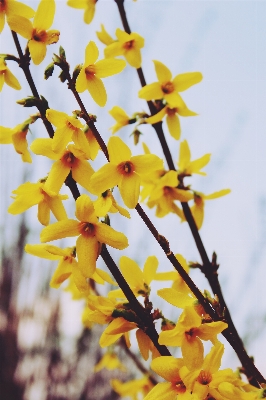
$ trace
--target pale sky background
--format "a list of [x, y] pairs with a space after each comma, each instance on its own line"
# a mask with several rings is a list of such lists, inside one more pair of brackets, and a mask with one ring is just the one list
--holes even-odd
[[[182, 96], [189, 108], [198, 113], [197, 117], [181, 118], [182, 135], [181, 140], [188, 139], [193, 159], [212, 153], [211, 163], [205, 168], [208, 177], [198, 177], [191, 179], [192, 188], [207, 194], [229, 187], [233, 192], [226, 197], [206, 202], [204, 224], [200, 232], [209, 255], [215, 250], [218, 255], [220, 281], [234, 321], [241, 336], [246, 338], [249, 355], [254, 356], [257, 367], [265, 374], [266, 304], [265, 298], [266, 240], [266, 141], [265, 137], [266, 109], [266, 5], [265, 1], [167, 1], [129, 0], [125, 3], [131, 30], [145, 37], [145, 46], [142, 52], [144, 73], [148, 84], [156, 80], [152, 59], [158, 60], [166, 64], [174, 75], [190, 71], [202, 71], [204, 78], [202, 82], [183, 92]], [[52, 28], [61, 30], [60, 43], [49, 46], [46, 58], [39, 67], [31, 67], [39, 92], [48, 100], [50, 107], [69, 113], [78, 108], [70, 92], [57, 78], [60, 71], [56, 67], [53, 77], [47, 81], [43, 81], [43, 71], [50, 62], [53, 52], [58, 52], [59, 44], [64, 47], [71, 68], [84, 61], [84, 48], [93, 39], [99, 46], [102, 59], [104, 46], [99, 43], [95, 33], [102, 23], [113, 38], [116, 28], [122, 28], [116, 5], [112, 0], [98, 0], [94, 21], [89, 26], [82, 23], [83, 11], [67, 7], [65, 1], [57, 1], [57, 13]], [[27, 171], [27, 180], [34, 181], [46, 175], [49, 170], [49, 162], [39, 157], [33, 157], [33, 165], [24, 165], [11, 146], [1, 146], [1, 222], [1, 235], [5, 246], [9, 246], [14, 236], [14, 226], [20, 221], [20, 216], [3, 217], [7, 206], [11, 203], [10, 194], [21, 182]], [[108, 111], [115, 105], [122, 106], [129, 115], [137, 111], [148, 110], [145, 102], [136, 97], [140, 87], [135, 70], [128, 65], [123, 73], [104, 80], [108, 95], [107, 105], [102, 109], [94, 103], [87, 92], [81, 96], [89, 112], [98, 115], [97, 127], [104, 140], [108, 140], [110, 127], [114, 122]], [[142, 266], [148, 255], [156, 254], [160, 261], [160, 270], [170, 270], [170, 265], [152, 238], [148, 239], [148, 233], [133, 210], [130, 222], [118, 216], [112, 217], [112, 224], [117, 229], [123, 230], [128, 235], [130, 247], [122, 252], [110, 249], [116, 261], [122, 254], [138, 260]], [[171, 215], [163, 219], [155, 219], [153, 210], [145, 209], [160, 232], [168, 238], [174, 253], [180, 253], [189, 261], [200, 261], [187, 224], [180, 224], [177, 218]], [[22, 107], [13, 103], [30, 94], [25, 78], [14, 62], [8, 62], [8, 66], [20, 81], [23, 88], [19, 93], [5, 85], [1, 94], [0, 122], [2, 126], [12, 127], [26, 119], [35, 110]], [[155, 152], [163, 158], [155, 132], [150, 126], [141, 127], [143, 141]], [[31, 277], [32, 287], [40, 280], [39, 260], [27, 257], [23, 267]], [[25, 213], [32, 230], [29, 239], [29, 243], [38, 243], [38, 235], [42, 228], [35, 218], [36, 207]], [[17, 54], [7, 25], [0, 37], [1, 53]], [[240, 365], [228, 345], [222, 366], [234, 368]], [[28, 137], [30, 143], [35, 137], [46, 137], [46, 132], [41, 123], [37, 121]], [[178, 159], [179, 143], [166, 134], [174, 160]], [[202, 290], [209, 287], [202, 276], [194, 270], [191, 275]], [[118, 132], [119, 136], [132, 146], [131, 126]], [[64, 323], [71, 333], [77, 319], [74, 305], [73, 317], [69, 314]], [[33, 295], [27, 286], [27, 295], [22, 291], [24, 300], [30, 302]], [[135, 154], [142, 154], [142, 148], [140, 144], [133, 150]], [[36, 9], [38, 1], [27, 1], [29, 5]], [[42, 270], [52, 272], [43, 261]], [[160, 306], [167, 310], [166, 303], [159, 302]], [[23, 48], [26, 43], [25, 39], [20, 39]], [[60, 193], [67, 193], [67, 189], [63, 188]]]

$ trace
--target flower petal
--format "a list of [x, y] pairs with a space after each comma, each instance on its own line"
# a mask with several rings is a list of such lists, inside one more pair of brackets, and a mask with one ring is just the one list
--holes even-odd
[[180, 138], [181, 131], [180, 122], [178, 116], [175, 114], [171, 115], [167, 115], [166, 120], [169, 132], [174, 139], [179, 140]]
[[129, 246], [128, 245], [128, 240], [126, 236], [122, 233], [115, 230], [109, 226], [103, 223], [98, 223], [95, 227], [95, 235], [97, 239], [100, 243], [104, 243], [110, 246], [120, 250], [124, 249]]
[[[26, 244], [25, 249], [24, 247], [25, 252], [26, 252], [32, 255], [43, 258], [51, 260], [60, 260], [61, 256], [62, 255], [51, 254], [53, 253], [49, 252], [47, 248], [49, 247], [49, 245], [43, 244], [36, 244], [34, 245]], [[56, 249], [56, 246], [52, 246], [55, 247]]]
[[10, 29], [16, 32], [23, 37], [27, 39], [31, 39], [33, 30], [33, 27], [31, 21], [24, 17], [16, 15], [12, 15], [14, 16], [8, 18], [8, 22]]
[[110, 164], [106, 164], [93, 174], [90, 180], [90, 185], [89, 190], [91, 193], [98, 194], [104, 193], [106, 190], [116, 186], [120, 180], [121, 179], [121, 175], [120, 174], [117, 170], [117, 166], [113, 164], [109, 163]]
[[77, 91], [77, 92], [81, 93], [85, 91], [87, 88], [87, 79], [85, 71], [85, 68], [82, 68], [77, 78], [75, 86]]
[[145, 122], [150, 124], [154, 124], [159, 122], [162, 121], [162, 120], [166, 114], [166, 106], [161, 110], [157, 113], [158, 114], [152, 115], [152, 116], [145, 119]]
[[74, 179], [78, 183], [87, 190], [90, 191], [90, 179], [91, 177], [94, 173], [94, 171], [90, 164], [85, 160], [76, 159], [74, 164], [72, 168], [72, 175]]
[[118, 185], [121, 196], [125, 204], [128, 208], [135, 208], [138, 202], [140, 190], [140, 178], [138, 174], [134, 173], [126, 176], [123, 176], [121, 181]]
[[78, 259], [78, 265], [82, 273], [86, 278], [90, 278], [92, 276], [96, 269], [96, 262], [98, 255], [98, 243], [96, 238], [94, 237], [88, 237], [81, 235], [80, 235], [77, 240], [76, 244], [76, 248]]
[[50, 1], [45, 0], [41, 0], [38, 6], [33, 22], [33, 26], [34, 28], [38, 28], [38, 30], [46, 30], [50, 28], [53, 22], [55, 13], [55, 1], [53, 0], [48, 0]]
[[32, 60], [35, 65], [39, 65], [44, 59], [46, 54], [46, 44], [40, 41], [36, 41], [32, 39], [32, 40], [29, 41], [28, 45], [30, 53]]
[[4, 76], [5, 78], [5, 83], [16, 90], [20, 90], [21, 88], [21, 86], [18, 80], [17, 79], [9, 69], [8, 68], [5, 72]]
[[107, 146], [110, 159], [110, 163], [118, 164], [124, 161], [129, 161], [131, 157], [131, 151], [129, 147], [118, 137], [111, 137], [108, 142]]
[[45, 186], [49, 192], [50, 191], [57, 193], [59, 192], [62, 186], [70, 171], [70, 167], [66, 166], [61, 160], [57, 160], [59, 161], [54, 162], [50, 171], [47, 179], [45, 183]]
[[154, 82], [143, 87], [138, 93], [139, 98], [147, 100], [147, 101], [155, 99], [162, 99], [164, 96], [164, 94], [161, 88], [161, 86], [159, 82]]
[[96, 62], [95, 67], [95, 75], [99, 78], [103, 78], [117, 74], [121, 72], [126, 66], [126, 62], [123, 60], [112, 58], [107, 58]]
[[144, 175], [150, 172], [157, 170], [162, 170], [163, 168], [163, 160], [157, 156], [152, 154], [144, 154], [146, 155], [133, 156], [131, 159], [132, 164], [133, 162], [135, 172], [140, 175]]
[[38, 212], [37, 216], [39, 221], [42, 225], [46, 226], [49, 224], [50, 218], [50, 210], [48, 205], [46, 201], [44, 200], [38, 204]]
[[105, 87], [102, 81], [94, 75], [87, 79], [87, 88], [90, 94], [93, 99], [98, 105], [102, 107], [106, 105], [107, 99], [107, 94], [105, 88]]
[[80, 234], [79, 229], [79, 222], [75, 220], [71, 219], [67, 219], [69, 220], [63, 220], [55, 223], [48, 226], [43, 229], [40, 236], [41, 242], [48, 242], [54, 240], [61, 239], [67, 237], [71, 237], [76, 236]]
[[85, 64], [84, 66], [86, 67], [95, 63], [99, 56], [99, 51], [94, 41], [90, 41], [86, 47], [85, 52]]
[[160, 84], [165, 83], [171, 81], [172, 75], [171, 71], [162, 63], [159, 61], [153, 60], [157, 77], [160, 83]]
[[175, 86], [176, 91], [181, 92], [186, 90], [193, 85], [199, 83], [203, 78], [202, 74], [199, 72], [188, 72], [190, 73], [185, 73], [177, 75], [173, 80], [173, 82]]

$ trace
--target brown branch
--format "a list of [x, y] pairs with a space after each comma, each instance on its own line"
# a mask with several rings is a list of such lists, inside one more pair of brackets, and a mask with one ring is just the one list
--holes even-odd
[[[202, 260], [203, 266], [202, 270], [204, 273], [211, 286], [213, 293], [217, 295], [220, 303], [224, 311], [225, 319], [228, 324], [228, 328], [224, 331], [222, 333], [226, 338], [236, 352], [245, 370], [249, 371], [249, 382], [253, 385], [259, 387], [258, 383], [266, 382], [265, 378], [260, 373], [255, 366], [252, 360], [248, 355], [245, 349], [242, 341], [234, 325], [228, 308], [224, 299], [218, 278], [217, 269], [215, 271], [209, 259], [188, 204], [189, 203], [181, 203], [184, 214], [188, 223], [198, 250]], [[169, 168], [171, 170], [175, 170], [174, 164], [162, 127], [162, 122], [153, 125], [159, 140]], [[114, 0], [117, 4], [123, 26], [125, 31], [130, 34], [131, 33], [124, 6], [124, 0]], [[141, 67], [137, 71], [139, 78], [142, 87], [146, 85], [146, 81]], [[156, 109], [151, 101], [147, 102], [152, 115], [155, 114]], [[154, 234], [154, 227], [153, 225], [149, 228], [162, 248], [162, 246]], [[184, 280], [186, 281], [179, 270], [181, 268], [177, 265], [174, 265]], [[206, 312], [208, 312], [204, 306]], [[213, 316], [210, 314], [214, 320]]]

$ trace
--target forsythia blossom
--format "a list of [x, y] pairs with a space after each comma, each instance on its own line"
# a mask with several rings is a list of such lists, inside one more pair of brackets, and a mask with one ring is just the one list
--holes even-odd
[[9, 86], [13, 88], [13, 89], [20, 90], [21, 88], [19, 81], [17, 79], [9, 69], [3, 57], [0, 57], [0, 91], [1, 93], [4, 83], [5, 83]]
[[55, 13], [55, 0], [41, 0], [38, 7], [34, 18], [33, 23], [24, 17], [18, 16], [9, 17], [8, 22], [11, 29], [18, 33], [25, 38], [28, 39], [28, 46], [30, 54], [34, 64], [39, 65], [44, 59], [47, 51], [46, 46], [58, 42], [60, 33], [58, 30], [48, 30], [52, 25]]
[[100, 78], [104, 78], [119, 73], [124, 69], [126, 65], [125, 61], [112, 58], [103, 60], [97, 61], [99, 54], [98, 48], [94, 42], [90, 41], [86, 48], [85, 53], [85, 59], [84, 64], [77, 78], [76, 83], [76, 90], [79, 92], [83, 92], [87, 89], [95, 102], [100, 106], [104, 106], [107, 100], [107, 96], [105, 88]]

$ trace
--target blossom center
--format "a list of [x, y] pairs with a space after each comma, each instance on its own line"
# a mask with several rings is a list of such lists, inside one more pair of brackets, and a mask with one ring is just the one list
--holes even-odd
[[166, 83], [161, 86], [163, 93], [168, 94], [173, 92], [175, 88], [174, 89], [174, 84], [172, 82], [168, 82]]
[[0, 12], [5, 11], [6, 7], [6, 0], [0, 0]]
[[121, 163], [117, 166], [118, 170], [121, 174], [125, 175], [132, 174], [130, 173], [134, 172], [134, 165], [129, 161]]
[[201, 370], [201, 371], [197, 379], [198, 382], [203, 385], [207, 385], [212, 381], [212, 377], [211, 373], [207, 371]]
[[88, 80], [89, 78], [94, 76], [96, 72], [95, 66], [92, 64], [85, 68], [85, 73]]
[[38, 42], [45, 42], [47, 34], [46, 31], [42, 30], [39, 31], [36, 29], [33, 30], [32, 39]]
[[178, 111], [179, 110], [175, 107], [176, 108], [171, 108], [167, 107], [167, 113], [170, 117], [171, 116], [175, 115]]
[[94, 224], [88, 223], [86, 222], [82, 222], [80, 225], [80, 232], [82, 235], [87, 237], [91, 237], [95, 236], [95, 228]]
[[191, 328], [190, 330], [185, 332], [186, 338], [189, 341], [193, 340], [197, 333], [197, 330], [195, 328]]
[[175, 391], [180, 394], [183, 393], [187, 392], [186, 391], [186, 386], [184, 384], [182, 380], [178, 381], [174, 383], [175, 387]]
[[127, 50], [132, 48], [134, 45], [134, 40], [129, 40], [131, 41], [128, 41], [123, 44], [123, 48]]
[[66, 152], [61, 159], [61, 160], [65, 166], [70, 167], [72, 167], [76, 159], [73, 153], [69, 152]]

